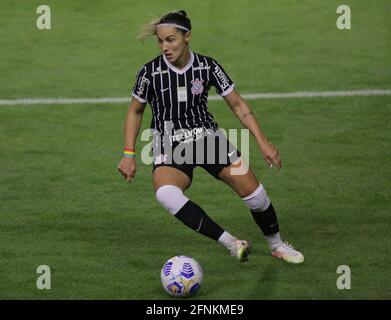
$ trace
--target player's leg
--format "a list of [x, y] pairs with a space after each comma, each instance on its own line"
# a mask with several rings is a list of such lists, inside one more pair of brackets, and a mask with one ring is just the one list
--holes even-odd
[[168, 185], [173, 185], [179, 187], [183, 192], [190, 186], [192, 178], [188, 174], [173, 167], [167, 166], [160, 166], [155, 168], [153, 172], [153, 186], [156, 193], [161, 186]]
[[[237, 239], [231, 235], [209, 217], [203, 209], [184, 195], [184, 191], [191, 185], [191, 174], [187, 174], [177, 168], [166, 166], [158, 166], [153, 173], [153, 181], [156, 197], [160, 204], [183, 223], [192, 229], [222, 244], [229, 249]], [[247, 252], [240, 252], [236, 255], [242, 263], [247, 260]]]
[[252, 216], [255, 221], [260, 228], [270, 247], [272, 256], [294, 263], [301, 263], [304, 259], [303, 255], [286, 242], [282, 242], [279, 231], [279, 227], [276, 212], [262, 184], [259, 183], [250, 167], [246, 173], [238, 175], [239, 174], [234, 174], [234, 169], [241, 165], [240, 161], [245, 161], [239, 157], [239, 160], [233, 164], [225, 167], [218, 173], [218, 178], [225, 182], [227, 184], [242, 198], [246, 205], [250, 208]]

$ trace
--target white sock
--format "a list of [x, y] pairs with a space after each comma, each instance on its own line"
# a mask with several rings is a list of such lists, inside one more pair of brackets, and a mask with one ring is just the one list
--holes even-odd
[[280, 233], [278, 232], [276, 233], [271, 235], [265, 236], [266, 239], [268, 243], [271, 250], [275, 250], [276, 249], [283, 244], [282, 239], [281, 241]]
[[229, 248], [233, 242], [237, 240], [237, 238], [233, 236], [229, 233], [226, 231], [224, 231], [222, 235], [219, 237], [218, 242], [220, 243], [227, 248]]

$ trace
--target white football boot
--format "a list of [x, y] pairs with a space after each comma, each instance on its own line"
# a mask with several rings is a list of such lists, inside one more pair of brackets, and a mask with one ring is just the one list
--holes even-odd
[[248, 258], [249, 250], [251, 246], [251, 242], [250, 242], [246, 240], [236, 240], [232, 242], [232, 243], [228, 248], [230, 252], [231, 256], [236, 256], [239, 261], [240, 262], [244, 262], [248, 261]]
[[276, 258], [281, 259], [288, 262], [297, 264], [302, 263], [304, 262], [304, 258], [303, 254], [293, 248], [292, 245], [285, 241], [285, 242], [276, 249], [271, 251], [271, 255]]

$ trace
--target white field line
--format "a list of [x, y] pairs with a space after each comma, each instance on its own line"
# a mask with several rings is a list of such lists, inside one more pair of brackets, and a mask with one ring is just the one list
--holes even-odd
[[[306, 98], [329, 97], [367, 96], [386, 96], [391, 95], [391, 89], [373, 89], [369, 90], [355, 90], [333, 91], [309, 91], [285, 93], [258, 93], [240, 94], [244, 99], [248, 100], [286, 98]], [[42, 98], [8, 99], [10, 100], [0, 99], [0, 106], [25, 105], [58, 105], [81, 104], [126, 104], [130, 102], [130, 97], [107, 97], [103, 98]], [[222, 99], [218, 96], [210, 96], [208, 100], [217, 100]]]

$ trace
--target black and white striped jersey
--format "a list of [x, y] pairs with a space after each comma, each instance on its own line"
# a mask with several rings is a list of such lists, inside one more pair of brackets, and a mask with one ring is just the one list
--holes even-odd
[[221, 96], [227, 95], [233, 90], [234, 86], [232, 81], [221, 66], [212, 58], [195, 53], [190, 52], [191, 57], [189, 62], [183, 69], [179, 69], [174, 66], [166, 59], [164, 55], [159, 56], [144, 65], [137, 74], [136, 82], [132, 91], [132, 96], [142, 103], [149, 103], [152, 108], [152, 113], [151, 128], [156, 130], [161, 133], [164, 133], [164, 121], [171, 121], [174, 130], [200, 128], [217, 130], [218, 126], [214, 119], [213, 115], [208, 111], [208, 92], [211, 87], [215, 87], [217, 93]]

